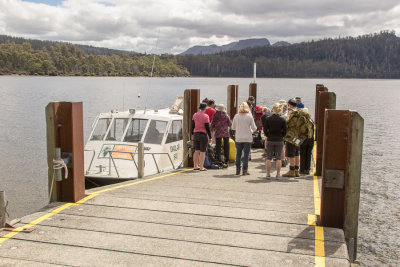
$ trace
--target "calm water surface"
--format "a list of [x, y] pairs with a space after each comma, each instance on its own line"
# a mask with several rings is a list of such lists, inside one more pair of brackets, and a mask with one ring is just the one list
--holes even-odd
[[[84, 118], [85, 140], [88, 136], [93, 120], [98, 113], [117, 108], [121, 110], [130, 107], [161, 107], [170, 106], [178, 94], [183, 94], [185, 89], [201, 88], [201, 97], [212, 97], [219, 103], [226, 104], [226, 89], [228, 84], [238, 84], [240, 100], [245, 100], [251, 79], [243, 78], [153, 78], [152, 80], [144, 78], [96, 78], [74, 77], [20, 77], [0, 76], [0, 105], [2, 113], [0, 119], [0, 168], [0, 190], [5, 190], [9, 205], [11, 218], [19, 217], [35, 211], [47, 204], [47, 167], [46, 144], [45, 105], [53, 101], [82, 101], [84, 105]], [[258, 79], [258, 104], [270, 106], [280, 99], [301, 96], [306, 105], [314, 115], [315, 84], [321, 83], [337, 94], [337, 109], [346, 109], [357, 110], [365, 120], [359, 235], [359, 260], [364, 266], [400, 265], [400, 185], [398, 163], [400, 156], [400, 126], [398, 118], [400, 114], [400, 80], [314, 79]]]

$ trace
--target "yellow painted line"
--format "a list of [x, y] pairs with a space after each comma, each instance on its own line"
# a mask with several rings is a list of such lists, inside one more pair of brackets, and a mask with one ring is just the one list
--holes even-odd
[[11, 232], [5, 235], [0, 238], [0, 244], [11, 238], [16, 235], [20, 232], [26, 229], [30, 228], [38, 224], [44, 220], [56, 214], [69, 207], [69, 206], [76, 205], [75, 203], [67, 203], [50, 212], [31, 222], [23, 226], [19, 227], [15, 229]]
[[[314, 207], [315, 213], [314, 217], [315, 221], [315, 224], [310, 224], [310, 217], [311, 217], [309, 213], [308, 220], [310, 225], [314, 225], [315, 231], [315, 266], [320, 267], [325, 267], [325, 259], [324, 236], [324, 228], [319, 226], [316, 226], [316, 221], [317, 215], [320, 215], [320, 206], [321, 202], [319, 190], [318, 177], [314, 175], [313, 176], [314, 199]], [[316, 142], [314, 142], [314, 163], [316, 163]], [[314, 165], [314, 169], [313, 172], [315, 173], [316, 169]]]
[[31, 228], [32, 227], [60, 212], [71, 206], [79, 205], [96, 196], [102, 193], [117, 189], [126, 187], [151, 181], [163, 178], [177, 174], [189, 171], [194, 169], [188, 169], [180, 171], [171, 173], [155, 177], [144, 180], [123, 185], [117, 186], [102, 190], [94, 192], [95, 193], [90, 193], [84, 198], [80, 200], [75, 203], [67, 203], [34, 220], [27, 224], [23, 226], [16, 228], [11, 232], [1, 237], [0, 238], [0, 244], [10, 239], [25, 229]]
[[131, 186], [134, 185], [143, 183], [159, 179], [174, 175], [180, 173], [186, 172], [194, 169], [187, 169], [185, 170], [184, 170], [176, 172], [163, 175], [151, 178], [144, 180], [139, 181], [130, 183], [129, 184], [121, 185], [109, 188], [91, 193], [96, 195], [102, 193], [118, 189]]
[[313, 226], [315, 226], [317, 221], [317, 218], [315, 214], [308, 214], [308, 225]]
[[324, 244], [324, 231], [323, 227], [317, 226], [315, 226], [315, 256], [318, 257], [325, 257]]

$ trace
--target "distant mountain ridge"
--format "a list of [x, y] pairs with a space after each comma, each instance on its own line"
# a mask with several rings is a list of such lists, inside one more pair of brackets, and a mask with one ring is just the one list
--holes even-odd
[[179, 55], [189, 55], [187, 54], [198, 55], [202, 54], [204, 55], [209, 54], [213, 54], [226, 51], [240, 50], [252, 47], [269, 46], [270, 46], [270, 43], [268, 39], [264, 38], [259, 38], [255, 39], [246, 39], [220, 46], [215, 45], [215, 44], [207, 46], [194, 46], [183, 52]]
[[28, 39], [20, 37], [15, 37], [4, 35], [0, 35], [0, 43], [13, 42], [16, 44], [22, 44], [25, 42], [29, 42], [34, 50], [39, 50], [45, 47], [48, 49], [56, 44], [66, 44], [73, 45], [77, 48], [81, 49], [85, 54], [100, 55], [107, 55], [105, 56], [118, 55], [127, 54], [134, 55], [139, 53], [132, 51], [128, 51], [113, 49], [98, 47], [91, 46], [87, 45], [73, 44], [68, 42], [54, 41], [40, 40], [32, 39]]

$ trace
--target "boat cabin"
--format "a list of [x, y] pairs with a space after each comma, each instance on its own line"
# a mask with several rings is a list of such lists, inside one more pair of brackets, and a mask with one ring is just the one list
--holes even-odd
[[139, 141], [144, 142], [145, 150], [145, 176], [177, 168], [182, 162], [183, 155], [182, 114], [175, 112], [171, 113], [170, 108], [158, 110], [143, 110], [137, 111], [132, 109], [122, 112], [114, 110], [108, 113], [103, 113], [98, 116], [94, 122], [90, 136], [85, 146], [85, 176], [95, 178], [131, 179], [137, 177], [137, 165], [138, 155], [136, 151]]

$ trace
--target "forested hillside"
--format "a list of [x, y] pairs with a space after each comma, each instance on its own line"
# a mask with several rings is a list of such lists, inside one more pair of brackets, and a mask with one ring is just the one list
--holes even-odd
[[[21, 44], [17, 44], [13, 42], [0, 43], [0, 75], [18, 74], [29, 75], [61, 75], [98, 76], [102, 75], [113, 76], [146, 76], [150, 75], [153, 59], [152, 55], [120, 54], [105, 55], [99, 54], [89, 54], [78, 48], [75, 45], [55, 42], [48, 47], [42, 46], [41, 49], [33, 49], [31, 42], [25, 42]], [[154, 71], [154, 76], [188, 76], [189, 72], [184, 68], [177, 65], [175, 56], [169, 55], [156, 56]]]
[[[349, 37], [308, 42], [289, 45], [256, 47], [235, 51], [227, 51], [216, 54], [206, 55], [189, 55], [177, 56], [165, 54], [156, 57], [154, 72], [154, 76], [186, 76], [223, 77], [252, 77], [253, 67], [253, 62], [257, 62], [257, 77], [296, 77], [365, 78], [400, 78], [400, 38], [396, 36], [394, 32], [384, 31], [377, 34], [372, 34], [355, 37]], [[4, 36], [0, 36], [0, 75], [18, 74], [29, 75], [71, 75], [90, 76], [94, 75], [121, 76], [145, 76], [150, 75], [153, 56], [115, 50], [85, 46], [85, 51], [76, 45], [66, 43], [34, 40], [28, 40], [21, 38], [8, 39]]]
[[321, 77], [344, 78], [400, 78], [400, 38], [393, 32], [384, 31], [378, 34], [373, 34], [356, 37], [350, 37], [309, 42], [276, 47], [260, 47], [250, 48], [238, 51], [229, 51], [211, 55], [187, 55], [178, 57], [178, 63], [187, 68], [192, 76], [233, 77], [251, 77], [253, 70], [253, 62], [257, 62], [257, 77]]

